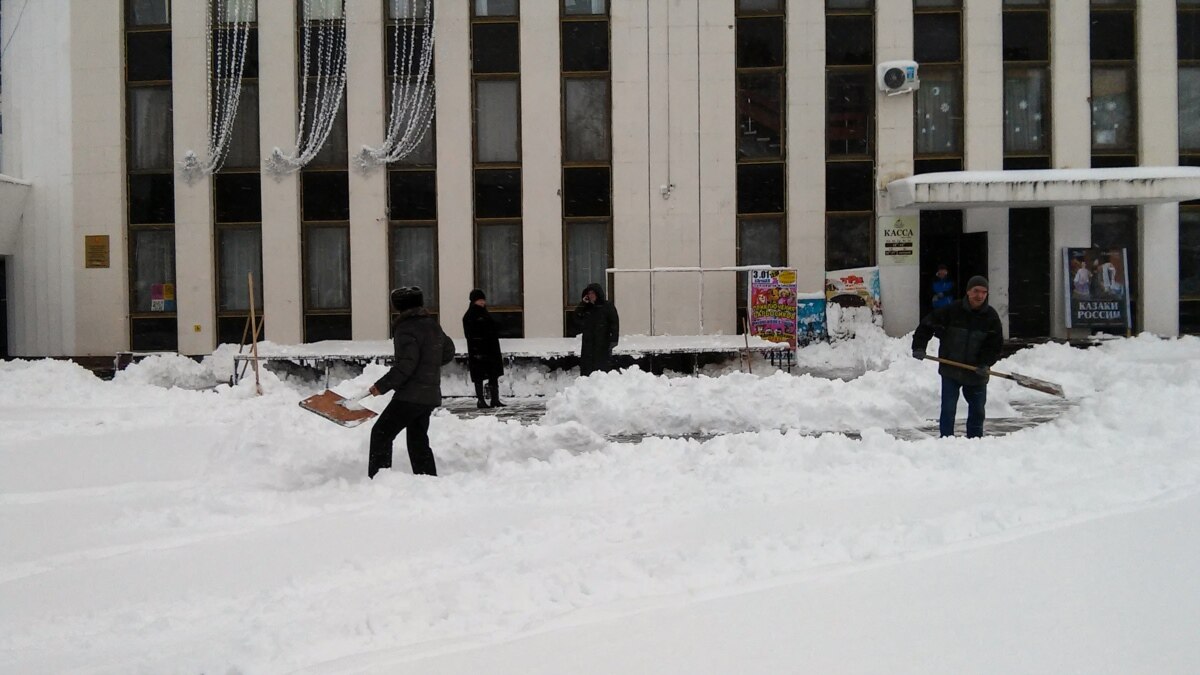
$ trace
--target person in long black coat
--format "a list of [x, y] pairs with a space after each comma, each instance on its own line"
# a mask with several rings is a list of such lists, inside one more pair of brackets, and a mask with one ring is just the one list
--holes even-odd
[[[498, 381], [503, 372], [503, 362], [499, 342], [499, 325], [487, 309], [485, 293], [480, 289], [475, 289], [470, 292], [469, 298], [471, 303], [462, 318], [463, 328], [467, 343], [469, 372], [475, 388], [478, 408], [500, 407], [505, 405], [499, 399]], [[484, 385], [486, 380], [491, 404], [484, 400]]]
[[436, 318], [423, 308], [423, 295], [420, 287], [405, 287], [392, 290], [391, 303], [398, 312], [393, 326], [394, 360], [392, 367], [369, 390], [375, 396], [395, 391], [392, 399], [376, 421], [371, 431], [368, 475], [371, 479], [379, 470], [392, 467], [393, 441], [400, 431], [407, 429], [407, 448], [413, 473], [419, 475], [436, 475], [436, 463], [428, 440], [428, 430], [431, 414], [441, 402], [441, 367], [453, 360], [455, 353], [454, 343], [442, 330]]
[[606, 300], [603, 287], [596, 283], [592, 283], [585, 288], [580, 302], [574, 310], [574, 321], [581, 336], [580, 369], [581, 375], [586, 376], [596, 371], [607, 371], [611, 366], [612, 352], [619, 342], [619, 315], [614, 305]]
[[926, 347], [933, 336], [939, 337], [939, 357], [969, 365], [973, 370], [942, 363], [939, 368], [941, 379], [941, 405], [939, 421], [939, 430], [942, 437], [954, 435], [954, 423], [960, 390], [968, 405], [966, 429], [967, 437], [980, 437], [983, 433], [989, 368], [999, 359], [1003, 343], [1003, 328], [998, 312], [988, 304], [988, 280], [982, 276], [974, 276], [967, 282], [967, 294], [961, 301], [936, 309], [924, 318], [914, 333], [912, 344], [913, 358], [922, 359], [926, 357]]

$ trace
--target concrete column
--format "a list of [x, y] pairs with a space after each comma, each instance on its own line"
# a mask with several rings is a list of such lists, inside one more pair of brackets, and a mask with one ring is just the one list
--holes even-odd
[[[174, 183], [175, 204], [176, 294], [178, 349], [181, 354], [195, 355], [211, 353], [215, 343], [215, 301], [212, 178], [207, 175], [197, 176], [191, 184], [177, 171]], [[191, 150], [203, 161], [207, 158], [209, 115], [206, 94], [209, 86], [207, 70], [207, 12], [205, 3], [175, 3], [172, 14], [172, 77], [174, 156], [178, 162]]]
[[[973, 0], [964, 7], [965, 52], [964, 77], [966, 95], [965, 162], [967, 170], [998, 170], [1003, 168], [1003, 100], [1002, 6], [1000, 0]], [[1008, 209], [966, 209], [964, 216], [964, 232], [986, 232], [988, 236], [988, 256], [989, 302], [998, 311], [1007, 335], [1008, 327], [1009, 282], [1008, 265]]]
[[[1053, 165], [1057, 168], [1089, 168], [1091, 154], [1089, 4], [1088, 0], [1057, 0], [1051, 4], [1051, 92]], [[1087, 331], [1076, 329], [1069, 332], [1065, 325], [1067, 304], [1062, 256], [1062, 247], [1088, 246], [1091, 242], [1091, 207], [1070, 206], [1052, 208], [1050, 264], [1052, 275], [1050, 299], [1052, 336], [1060, 338], [1084, 336]]]
[[[1178, 84], [1175, 2], [1138, 2], [1137, 29], [1138, 109], [1140, 164], [1146, 166], [1176, 166], [1178, 162], [1177, 90]], [[1179, 331], [1179, 216], [1177, 202], [1143, 206], [1139, 220], [1139, 316], [1141, 329], [1163, 336], [1177, 336]]]
[[[702, 74], [696, 101], [699, 131], [698, 184], [700, 236], [699, 265], [710, 267], [736, 265], [737, 239], [736, 210], [736, 141], [730, 141], [736, 134], [735, 27], [734, 3], [701, 2], [697, 2], [699, 31], [698, 72]], [[705, 334], [736, 334], [736, 275], [732, 273], [706, 273], [698, 281], [703, 284], [702, 326], [695, 327]]]
[[[666, 181], [662, 166], [650, 169], [651, 127], [650, 103], [652, 66], [659, 69], [666, 67], [662, 53], [651, 55], [649, 26], [652, 12], [655, 16], [656, 30], [661, 27], [662, 13], [666, 3], [649, 0], [612, 0], [610, 4], [611, 68], [612, 85], [613, 253], [615, 267], [645, 268], [650, 265], [650, 209], [654, 200], [661, 200], [657, 187]], [[650, 330], [651, 299], [649, 274], [615, 274], [613, 294], [620, 312], [622, 332], [628, 334], [648, 334]], [[657, 32], [654, 37], [659, 53], [665, 42]], [[658, 72], [655, 81], [661, 84], [663, 73]], [[655, 132], [661, 135], [661, 125], [655, 125]]]
[[[877, 185], [876, 212], [879, 217], [897, 215], [888, 204], [886, 185], [891, 181], [912, 175], [914, 142], [913, 123], [915, 94], [889, 96], [877, 91], [876, 96], [877, 135]], [[913, 266], [881, 266], [882, 300], [886, 309], [884, 320], [886, 332], [891, 335], [901, 335], [914, 329], [919, 321], [919, 267]], [[876, 25], [887, 30], [876, 30], [876, 62], [892, 60], [911, 59], [913, 55], [913, 20], [911, 4], [902, 2], [882, 2], [877, 4]], [[881, 243], [877, 237], [876, 260], [882, 260]]]
[[825, 250], [826, 242], [825, 219], [825, 143], [815, 141], [825, 137], [825, 97], [820, 93], [825, 91], [825, 68], [817, 66], [826, 62], [824, 3], [802, 2], [791, 4], [788, 9], [788, 40], [786, 133], [788, 189], [787, 262], [798, 269], [798, 287], [801, 292], [823, 292], [825, 279]]
[[[437, 7], [435, 54], [435, 69], [437, 85], [436, 142], [438, 173], [438, 268], [439, 306], [454, 319], [452, 308], [464, 307], [474, 281], [473, 201], [470, 54], [469, 4], [464, 2], [442, 2]], [[461, 321], [443, 319], [442, 326], [451, 336], [462, 337]]]
[[[693, 3], [671, 0], [663, 3], [652, 2], [650, 49], [652, 69], [650, 75], [651, 116], [650, 153], [651, 181], [668, 187], [667, 196], [652, 197], [650, 211], [650, 245], [651, 267], [699, 265], [700, 241], [699, 126], [698, 85], [698, 9]], [[681, 298], [699, 298], [698, 274], [669, 273], [656, 275], [651, 292], [654, 305], [653, 327], [656, 334], [695, 334], [699, 328], [699, 306], [695, 303], [680, 303]]]
[[[67, 214], [73, 224], [71, 245], [62, 247], [71, 257], [69, 270], [73, 268], [74, 320], [63, 333], [64, 355], [112, 355], [129, 347], [127, 251], [125, 229], [125, 141], [122, 27], [122, 4], [117, 0], [102, 0], [70, 5], [70, 78], [60, 86], [69, 86], [73, 130], [69, 137], [72, 175], [71, 202]], [[102, 269], [84, 269], [83, 236], [105, 235], [109, 236], [110, 267]], [[10, 96], [21, 75], [12, 75], [15, 53], [23, 31], [18, 32], [11, 47], [15, 49], [6, 56], [5, 87]], [[9, 345], [13, 354], [49, 355], [55, 352], [45, 349], [19, 349], [16, 340]], [[33, 198], [31, 194], [26, 204], [26, 228], [34, 222], [28, 215]], [[6, 113], [5, 124], [12, 132], [14, 120]], [[61, 47], [47, 43], [46, 48], [61, 54]], [[37, 181], [39, 177], [25, 172], [23, 177]], [[41, 114], [54, 109], [37, 107]], [[13, 151], [10, 142], [5, 154]]]
[[[522, 216], [524, 327], [526, 337], [560, 337], [563, 333], [564, 273], [563, 215], [561, 197], [561, 75], [559, 53], [559, 3], [541, 2], [522, 2], [520, 27], [522, 176]], [[467, 298], [465, 294], [450, 306], [466, 306]]]
[[[285, 344], [301, 343], [303, 337], [303, 309], [301, 259], [299, 176], [296, 172], [280, 176], [272, 176], [264, 171], [262, 187], [263, 311], [266, 321], [266, 336], [273, 342]], [[266, 159], [277, 147], [288, 154], [296, 152], [297, 102], [296, 12], [294, 2], [262, 2], [258, 8], [260, 123], [260, 155]]]
[[347, 37], [347, 113], [349, 170], [352, 333], [354, 339], [387, 339], [389, 332], [389, 274], [387, 197], [387, 169], [381, 165], [365, 172], [356, 165], [355, 156], [363, 146], [380, 147], [385, 133], [384, 89], [387, 85], [387, 74], [384, 70], [384, 5], [379, 2], [346, 2]]

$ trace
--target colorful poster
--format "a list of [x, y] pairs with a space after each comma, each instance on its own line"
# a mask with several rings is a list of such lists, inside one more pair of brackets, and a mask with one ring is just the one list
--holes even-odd
[[1067, 303], [1066, 327], [1123, 327], [1129, 330], [1132, 326], [1126, 249], [1072, 248], [1063, 248], [1064, 290]]
[[880, 265], [917, 265], [918, 261], [917, 251], [919, 219], [917, 215], [893, 216], [879, 216], [878, 223], [882, 254], [880, 260]]
[[826, 272], [827, 328], [830, 337], [851, 337], [856, 334], [859, 326], [872, 325], [883, 328], [883, 316], [879, 267], [864, 267]]
[[827, 336], [826, 309], [827, 304], [824, 293], [817, 293], [813, 294], [798, 294], [797, 299], [797, 342], [802, 345], [823, 339]]
[[748, 308], [750, 333], [772, 342], [786, 342], [795, 347], [797, 334], [797, 274], [795, 270], [749, 270], [749, 296]]

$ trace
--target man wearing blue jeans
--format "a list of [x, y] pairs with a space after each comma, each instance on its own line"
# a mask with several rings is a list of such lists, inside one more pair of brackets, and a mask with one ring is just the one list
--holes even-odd
[[912, 351], [914, 358], [925, 359], [927, 345], [933, 336], [939, 337], [939, 357], [971, 366], [966, 368], [942, 363], [938, 369], [942, 378], [939, 428], [941, 437], [954, 436], [954, 424], [960, 390], [969, 407], [966, 428], [968, 438], [982, 437], [983, 433], [989, 367], [998, 360], [1003, 341], [1003, 328], [997, 312], [988, 303], [988, 280], [982, 276], [974, 276], [968, 281], [966, 295], [961, 301], [936, 309], [924, 318], [914, 333]]

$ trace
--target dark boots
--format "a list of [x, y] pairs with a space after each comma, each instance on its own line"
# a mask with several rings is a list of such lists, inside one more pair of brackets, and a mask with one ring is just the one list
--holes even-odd
[[491, 398], [491, 408], [501, 407], [505, 407], [505, 404], [500, 401], [498, 388], [498, 378], [494, 378], [489, 381], [488, 386]]
[[482, 409], [493, 407], [485, 401], [483, 388], [485, 384], [481, 381], [475, 381], [474, 386], [477, 399], [477, 408]]

